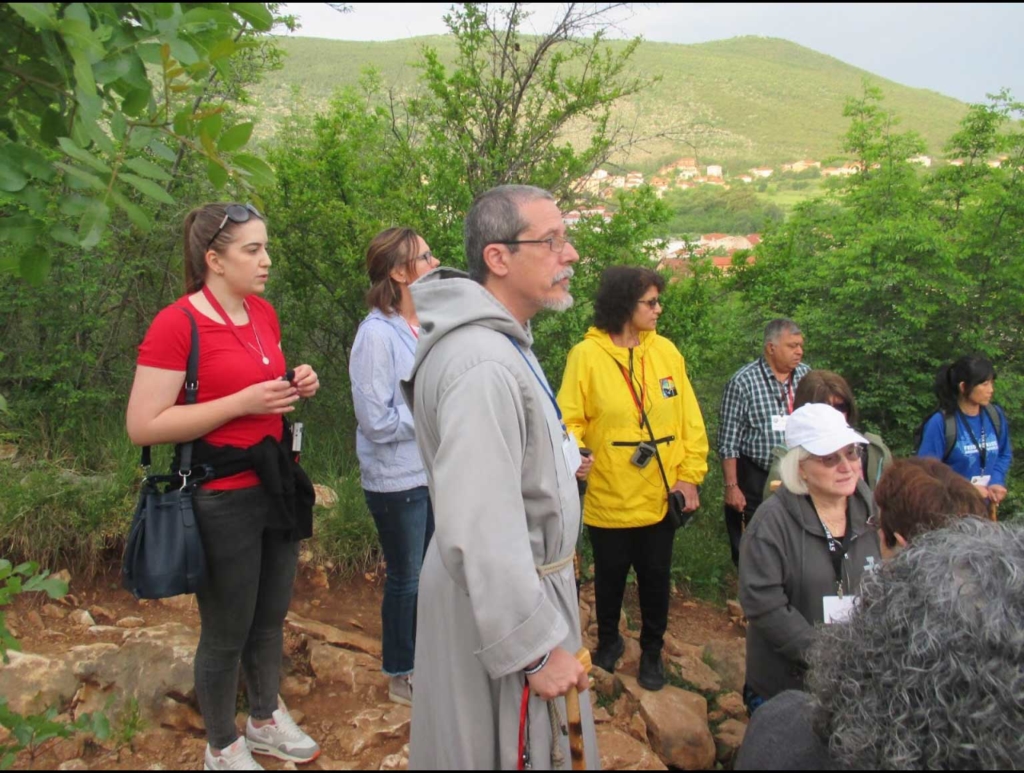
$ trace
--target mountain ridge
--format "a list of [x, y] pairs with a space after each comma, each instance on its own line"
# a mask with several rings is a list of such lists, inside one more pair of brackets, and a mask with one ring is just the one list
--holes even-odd
[[[901, 119], [898, 131], [915, 130], [923, 136], [931, 155], [941, 156], [942, 148], [969, 107], [965, 103], [933, 91], [905, 86], [785, 39], [749, 35], [694, 45], [643, 41], [630, 61], [630, 72], [647, 76], [661, 76], [661, 80], [615, 106], [615, 115], [623, 123], [636, 125], [639, 134], [649, 136], [675, 129], [673, 138], [660, 138], [645, 142], [643, 151], [613, 158], [616, 163], [650, 171], [675, 156], [694, 156], [740, 168], [746, 164], [776, 164], [807, 157], [822, 160], [839, 155], [840, 139], [849, 122], [841, 115], [846, 98], [860, 95], [864, 78], [883, 89], [886, 105]], [[263, 83], [253, 88], [254, 98], [275, 120], [293, 109], [295, 88], [307, 107], [322, 111], [336, 89], [357, 84], [366, 65], [379, 70], [383, 84], [404, 95], [417, 89], [422, 47], [434, 47], [446, 64], [454, 60], [455, 42], [451, 35], [435, 35], [380, 42], [343, 41], [293, 35], [277, 40], [286, 53], [283, 69], [269, 73]], [[712, 123], [714, 130], [707, 138], [686, 133], [685, 127], [696, 122]], [[628, 41], [607, 40], [612, 51], [620, 50]], [[696, 154], [684, 139], [697, 144]]]

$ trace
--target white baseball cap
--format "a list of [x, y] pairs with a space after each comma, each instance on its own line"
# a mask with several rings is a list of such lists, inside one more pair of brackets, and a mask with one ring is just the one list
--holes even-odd
[[840, 411], [825, 403], [809, 403], [800, 407], [789, 416], [786, 427], [786, 444], [789, 449], [800, 447], [817, 456], [827, 456], [851, 444], [868, 444], [867, 440], [848, 426], [845, 417]]

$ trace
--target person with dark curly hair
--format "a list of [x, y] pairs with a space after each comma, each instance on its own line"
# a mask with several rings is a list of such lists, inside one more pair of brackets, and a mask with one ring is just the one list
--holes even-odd
[[937, 459], [929, 458], [898, 459], [882, 476], [874, 493], [877, 511], [867, 523], [877, 526], [882, 558], [890, 558], [920, 534], [946, 526], [955, 518], [971, 516], [986, 518], [988, 514], [985, 501], [975, 486]]
[[862, 580], [859, 603], [848, 623], [820, 628], [809, 653], [808, 693], [784, 692], [754, 713], [735, 763], [734, 770], [786, 769], [1016, 770], [1024, 759], [1024, 679], [1024, 636], [1020, 635], [1024, 612], [1024, 530], [1017, 526], [964, 517], [946, 528], [920, 534], [907, 549]]
[[666, 514], [670, 494], [684, 497], [683, 517], [700, 507], [698, 487], [707, 472], [708, 441], [701, 412], [686, 372], [685, 360], [674, 345], [656, 332], [665, 280], [656, 272], [641, 267], [623, 266], [605, 269], [594, 302], [594, 325], [569, 354], [558, 398], [566, 426], [581, 443], [592, 450], [592, 467], [582, 467], [577, 476], [589, 480], [584, 502], [584, 518], [594, 553], [598, 645], [592, 656], [593, 664], [611, 673], [625, 648], [618, 626], [627, 575], [632, 566], [636, 571], [642, 619], [639, 684], [647, 690], [660, 690], [665, 682], [661, 653], [667, 623], [674, 526]]

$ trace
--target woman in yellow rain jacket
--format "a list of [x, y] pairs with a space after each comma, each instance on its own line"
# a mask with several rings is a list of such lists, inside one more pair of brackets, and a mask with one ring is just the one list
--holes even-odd
[[674, 528], [666, 518], [668, 489], [683, 493], [687, 514], [699, 507], [698, 487], [707, 472], [708, 442], [700, 409], [687, 376], [684, 359], [672, 342], [655, 333], [664, 281], [655, 271], [636, 267], [610, 267], [603, 274], [594, 304], [594, 325], [569, 354], [558, 398], [567, 428], [592, 454], [592, 466], [580, 470], [589, 483], [584, 501], [584, 518], [594, 553], [598, 647], [591, 656], [594, 664], [611, 673], [625, 648], [618, 627], [626, 579], [631, 565], [636, 571], [642, 620], [639, 684], [647, 690], [660, 690], [665, 681], [661, 652], [667, 623]]

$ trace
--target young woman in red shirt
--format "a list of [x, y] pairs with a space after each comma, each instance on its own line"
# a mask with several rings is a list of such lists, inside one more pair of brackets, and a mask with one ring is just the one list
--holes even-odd
[[[271, 268], [264, 218], [252, 205], [218, 203], [192, 210], [184, 221], [186, 294], [157, 314], [140, 347], [135, 378], [127, 410], [127, 431], [133, 443], [142, 446], [193, 441], [193, 468], [211, 463], [213, 474], [195, 493], [194, 506], [207, 561], [207, 587], [197, 594], [202, 633], [195, 659], [196, 692], [208, 733], [204, 769], [260, 769], [251, 751], [299, 763], [313, 761], [321, 750], [278, 705], [284, 618], [289, 607], [301, 539], [311, 532], [311, 485], [295, 462], [283, 415], [293, 411], [297, 400], [314, 396], [319, 388], [318, 376], [307, 363], [288, 370], [280, 342], [280, 327], [274, 308], [262, 298]], [[185, 406], [183, 387], [192, 329], [184, 308], [194, 316], [199, 332], [198, 402]], [[244, 670], [251, 714], [241, 738], [234, 720], [239, 662]]]

